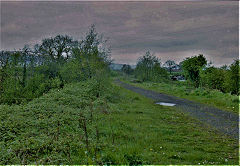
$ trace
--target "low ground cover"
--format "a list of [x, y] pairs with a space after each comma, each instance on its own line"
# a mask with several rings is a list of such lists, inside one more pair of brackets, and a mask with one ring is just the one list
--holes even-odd
[[201, 88], [195, 88], [187, 82], [174, 81], [162, 82], [158, 83], [148, 82], [133, 82], [131, 78], [127, 78], [127, 80], [126, 77], [122, 79], [123, 81], [132, 85], [162, 93], [168, 94], [179, 97], [188, 99], [194, 101], [213, 106], [220, 109], [230, 111], [238, 114], [239, 112], [239, 97], [236, 95], [232, 95], [229, 93], [223, 93], [217, 90], [212, 90]]
[[0, 164], [238, 164], [238, 143], [234, 140], [221, 135], [202, 125], [179, 111], [175, 108], [166, 107], [154, 104], [153, 101], [135, 93], [121, 88], [116, 85], [108, 86], [105, 91], [99, 95], [96, 87], [97, 83], [93, 81], [88, 81], [80, 83], [69, 84], [60, 90], [53, 90], [39, 98], [32, 100], [27, 104], [7, 106], [9, 105], [0, 105]]

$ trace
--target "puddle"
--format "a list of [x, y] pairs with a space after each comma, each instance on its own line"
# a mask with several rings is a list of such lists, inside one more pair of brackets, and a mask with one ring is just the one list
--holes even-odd
[[171, 103], [159, 102], [155, 103], [160, 105], [167, 106], [175, 106], [177, 104]]

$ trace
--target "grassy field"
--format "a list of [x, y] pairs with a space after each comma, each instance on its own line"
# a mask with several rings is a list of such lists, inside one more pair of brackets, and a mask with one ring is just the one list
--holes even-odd
[[170, 81], [166, 83], [163, 82], [159, 83], [148, 82], [138, 83], [133, 83], [131, 78], [127, 78], [127, 80], [126, 77], [122, 79], [123, 81], [136, 86], [162, 93], [168, 94], [179, 97], [184, 98], [201, 103], [213, 106], [223, 110], [234, 112], [238, 114], [239, 112], [239, 97], [236, 95], [232, 95], [228, 93], [223, 93], [217, 90], [210, 90], [199, 88], [195, 88], [191, 86], [186, 82], [172, 81]]
[[93, 82], [89, 81], [81, 83], [66, 85], [62, 90], [53, 90], [43, 96], [24, 105], [0, 105], [0, 164], [238, 164], [238, 142], [227, 137], [218, 134], [208, 128], [201, 125], [201, 123], [185, 115], [176, 109], [153, 104], [153, 101], [137, 94], [121, 88], [115, 85], [111, 86], [108, 91], [103, 94], [99, 97], [95, 96], [95, 87]]

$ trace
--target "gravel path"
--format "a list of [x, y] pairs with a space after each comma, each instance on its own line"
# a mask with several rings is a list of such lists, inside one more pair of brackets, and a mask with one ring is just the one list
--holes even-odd
[[144, 96], [152, 99], [156, 102], [176, 103], [176, 107], [180, 108], [183, 112], [187, 113], [191, 116], [197, 119], [214, 128], [222, 133], [226, 134], [234, 138], [240, 139], [239, 138], [239, 117], [237, 114], [221, 110], [214, 107], [209, 106], [195, 102], [180, 98], [156, 92], [133, 86], [117, 80], [117, 83], [121, 86], [125, 88], [140, 94]]

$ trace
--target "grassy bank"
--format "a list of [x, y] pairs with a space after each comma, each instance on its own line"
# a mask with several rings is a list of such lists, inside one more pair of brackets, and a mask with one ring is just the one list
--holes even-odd
[[137, 83], [133, 83], [131, 78], [126, 79], [126, 78], [121, 79], [125, 82], [135, 86], [141, 87], [146, 89], [151, 90], [162, 93], [168, 94], [179, 97], [188, 99], [194, 101], [195, 101], [212, 106], [216, 107], [220, 109], [230, 111], [238, 114], [239, 112], [239, 97], [236, 95], [232, 95], [228, 93], [223, 93], [217, 90], [211, 90], [200, 88], [195, 88], [190, 85], [189, 86], [187, 82], [183, 82], [175, 81], [176, 82], [170, 81], [166, 83], [165, 82], [157, 83], [149, 82]]
[[197, 122], [175, 109], [154, 104], [152, 100], [146, 98], [134, 93], [114, 85], [109, 87], [107, 91], [96, 97], [95, 83], [90, 81], [81, 83], [67, 85], [61, 90], [53, 90], [49, 93], [24, 105], [16, 105], [10, 106], [4, 105], [0, 105], [0, 164], [238, 164], [238, 143], [234, 140], [216, 133], [207, 128], [203, 127]]

